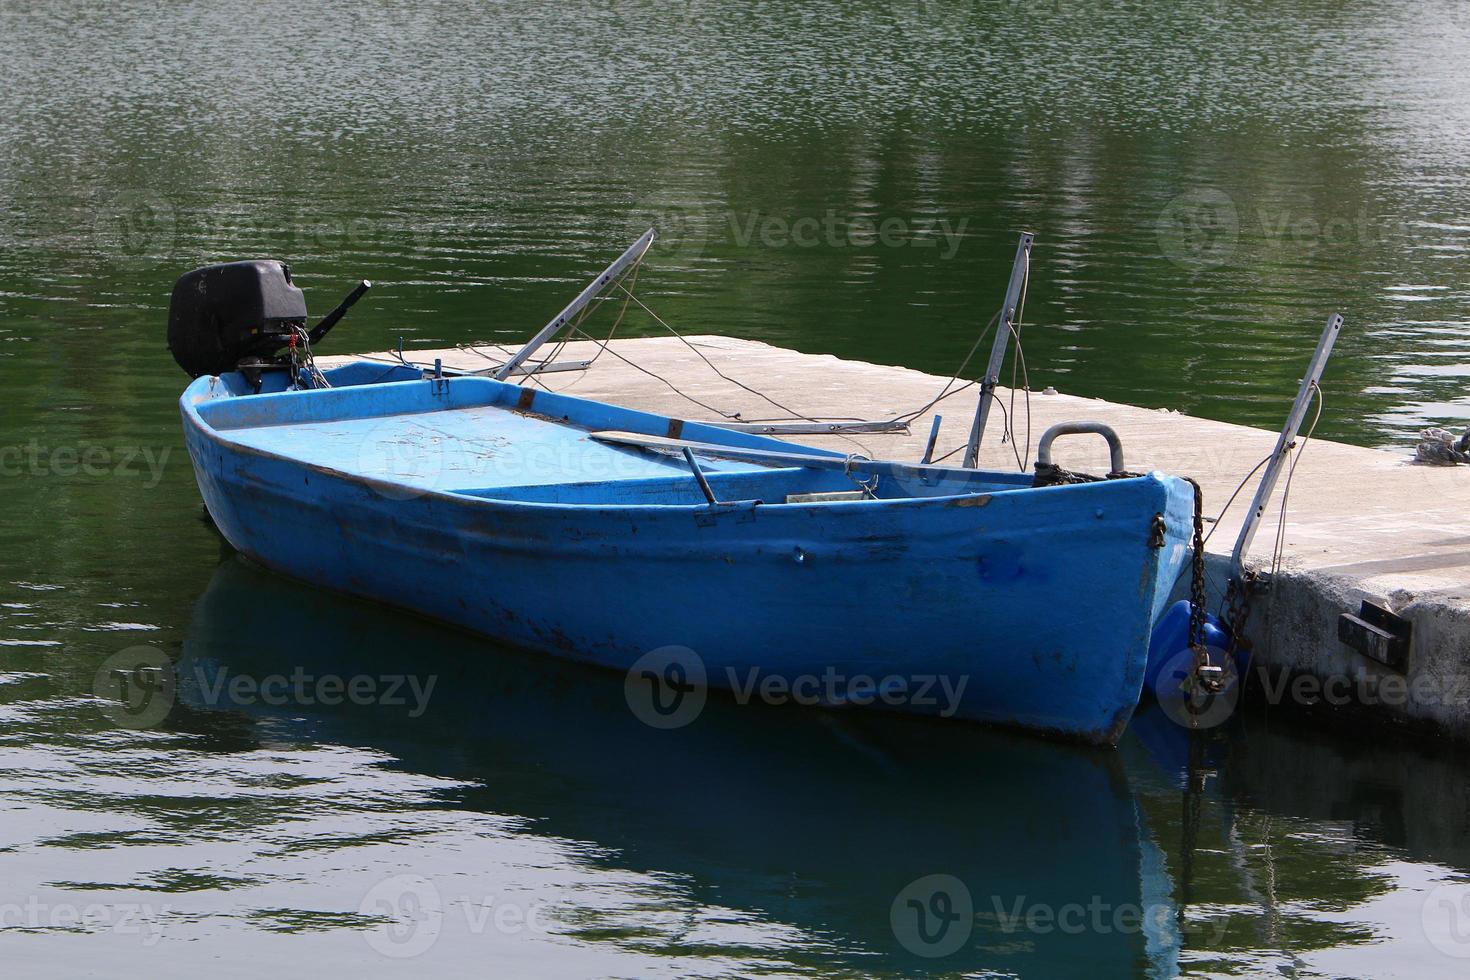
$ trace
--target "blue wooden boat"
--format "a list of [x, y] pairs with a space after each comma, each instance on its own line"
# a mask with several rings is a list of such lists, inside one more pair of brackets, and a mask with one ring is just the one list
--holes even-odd
[[[241, 372], [198, 378], [181, 397], [186, 440], [207, 510], [230, 544], [263, 564], [304, 580], [427, 614], [525, 647], [625, 670], [649, 652], [675, 646], [695, 651], [709, 686], [740, 688], [750, 677], [867, 679], [905, 686], [911, 702], [896, 707], [1026, 727], [1107, 743], [1116, 742], [1139, 699], [1150, 633], [1184, 561], [1193, 512], [1192, 488], [1163, 474], [1034, 489], [1028, 475], [916, 466], [871, 476], [829, 451], [802, 448], [801, 454], [830, 459], [836, 468], [766, 464], [705, 454], [701, 469], [718, 502], [711, 505], [684, 457], [591, 437], [609, 430], [750, 450], [792, 453], [791, 444], [478, 377], [422, 379], [416, 369], [361, 362], [325, 372], [330, 389], [256, 391]], [[962, 692], [957, 705], [943, 698], [943, 678]]]
[[[1188, 482], [1158, 473], [1068, 485], [1036, 486], [1028, 474], [859, 460], [746, 432], [657, 416], [485, 377], [425, 377], [421, 368], [362, 361], [323, 372], [296, 356], [321, 334], [304, 329], [304, 306], [279, 263], [239, 263], [189, 274], [176, 287], [170, 332], [176, 356], [196, 377], [180, 399], [186, 439], [206, 508], [229, 543], [263, 565], [303, 580], [421, 613], [530, 649], [622, 670], [653, 670], [679, 694], [678, 681], [764, 698], [837, 706], [863, 704], [1025, 728], [1100, 743], [1115, 744], [1139, 700], [1151, 632], [1188, 554], [1195, 500]], [[239, 343], [210, 354], [238, 306], [241, 324], [277, 324], [292, 343], [288, 368], [240, 356]], [[208, 325], [208, 345], [188, 331], [190, 318]]]

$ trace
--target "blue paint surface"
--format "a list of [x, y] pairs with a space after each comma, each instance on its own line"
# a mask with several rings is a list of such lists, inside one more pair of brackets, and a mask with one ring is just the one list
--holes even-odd
[[[480, 378], [417, 381], [417, 372], [358, 363], [328, 373], [332, 389], [250, 393], [239, 376], [197, 379], [181, 398], [187, 442], [205, 504], [230, 544], [269, 567], [317, 584], [403, 607], [532, 649], [625, 670], [646, 653], [673, 645], [688, 649], [710, 687], [740, 690], [753, 676], [792, 685], [810, 677], [873, 678], [881, 691], [899, 677], [910, 696], [895, 707], [1115, 744], [1140, 698], [1150, 633], [1187, 555], [1193, 491], [1181, 480], [1161, 475], [1033, 490], [1026, 475], [949, 470], [881, 479], [872, 500], [786, 504], [787, 494], [854, 489], [843, 472], [702, 459], [721, 505], [709, 507], [682, 458], [592, 441], [588, 432], [612, 429], [736, 446], [791, 451], [791, 444]], [[1165, 515], [1164, 546], [1149, 544], [1154, 515]]]

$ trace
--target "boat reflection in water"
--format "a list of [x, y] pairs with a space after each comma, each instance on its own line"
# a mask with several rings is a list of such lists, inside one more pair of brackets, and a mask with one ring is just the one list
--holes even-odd
[[[692, 724], [662, 731], [640, 723], [616, 677], [596, 669], [508, 651], [473, 636], [289, 582], [233, 557], [222, 563], [197, 607], [179, 668], [179, 727], [232, 736], [217, 742], [222, 751], [291, 742], [368, 747], [391, 754], [397, 767], [469, 784], [447, 806], [524, 818], [525, 833], [581, 842], [577, 859], [607, 868], [679, 877], [694, 905], [747, 917], [797, 937], [782, 950], [761, 949], [760, 962], [875, 973], [995, 971], [1035, 977], [1132, 976], [1146, 970], [1171, 973], [1173, 917], [1158, 855], [1149, 842], [1120, 754], [887, 713], [742, 705], [715, 691]], [[266, 704], [265, 694], [231, 699], [229, 681], [289, 676], [383, 677], [414, 674], [426, 704], [404, 683], [401, 704]], [[584, 928], [592, 914], [574, 891], [557, 895], [553, 916], [560, 941], [627, 943], [649, 951], [651, 936]], [[668, 955], [749, 956], [739, 946], [676, 931], [660, 933]]]
[[[1220, 974], [1257, 975], [1312, 965], [1327, 975], [1359, 975], [1374, 955], [1408, 956], [1422, 976], [1455, 975], [1456, 962], [1426, 943], [1421, 918], [1426, 886], [1470, 867], [1470, 805], [1461, 760], [1311, 729], [1255, 711], [1191, 738], [1154, 705], [1142, 710], [1117, 751], [1096, 750], [958, 724], [872, 712], [747, 706], [714, 691], [692, 724], [664, 731], [639, 722], [615, 674], [504, 649], [465, 633], [310, 589], [230, 557], [200, 599], [179, 667], [181, 704], [169, 721], [218, 753], [297, 747], [368, 749], [408, 776], [448, 786], [432, 804], [451, 823], [501, 816], [520, 838], [566, 843], [536, 869], [553, 897], [551, 939], [678, 959], [680, 973], [767, 969], [879, 974], [992, 972], [1031, 978], [1169, 976], [1195, 965]], [[232, 702], [221, 680], [292, 675], [344, 678], [413, 675], [425, 702], [405, 683], [396, 704]], [[498, 860], [495, 855], [442, 853], [418, 831], [426, 819], [425, 800], [377, 797], [344, 808], [340, 794], [313, 803], [341, 847], [352, 847], [362, 809], [391, 807], [412, 850], [407, 867], [431, 877]], [[608, 925], [597, 896], [561, 884], [571, 864], [629, 884], [639, 914]], [[435, 952], [484, 959], [484, 945], [457, 950], [447, 929]], [[363, 843], [382, 839], [381, 825], [371, 824]], [[648, 880], [677, 886], [649, 892]]]

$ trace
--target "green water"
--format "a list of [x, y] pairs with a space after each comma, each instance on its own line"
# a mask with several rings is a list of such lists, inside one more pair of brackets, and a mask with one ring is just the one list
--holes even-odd
[[[974, 2], [408, 3], [0, 4], [0, 841], [0, 954], [17, 976], [80, 971], [194, 975], [202, 964], [293, 975], [330, 969], [520, 976], [1004, 973], [1046, 977], [1169, 974], [1461, 977], [1467, 944], [1446, 939], [1434, 889], [1470, 869], [1464, 764], [1251, 719], [1191, 759], [1139, 733], [1111, 757], [976, 732], [722, 706], [687, 739], [655, 739], [627, 716], [618, 679], [539, 663], [413, 621], [312, 594], [242, 565], [203, 523], [173, 404], [184, 380], [163, 347], [163, 313], [176, 275], [209, 261], [267, 254], [289, 259], [319, 313], [360, 277], [378, 284], [323, 348], [329, 352], [524, 338], [649, 223], [661, 230], [639, 289], [675, 326], [949, 374], [999, 299], [1018, 229], [1038, 234], [1024, 327], [1031, 385], [1274, 427], [1327, 313], [1349, 318], [1328, 376], [1320, 434], [1404, 452], [1420, 426], [1470, 421], [1470, 8], [1459, 2]], [[137, 645], [248, 675], [415, 672], [441, 681], [426, 711], [220, 704], [193, 692], [154, 728], [120, 729], [94, 694], [111, 656]], [[962, 881], [979, 917], [965, 945], [945, 957], [914, 956], [890, 916], [911, 883], [937, 873]], [[422, 875], [449, 910], [436, 943], [407, 961], [384, 954], [369, 897]], [[1086, 904], [1166, 910], [1151, 928], [1007, 929], [1009, 910]], [[463, 914], [488, 907], [545, 911], [520, 930]], [[158, 932], [119, 927], [116, 908], [138, 905]], [[64, 910], [95, 904], [115, 917], [71, 923]], [[658, 333], [657, 325], [630, 314], [623, 334]]]

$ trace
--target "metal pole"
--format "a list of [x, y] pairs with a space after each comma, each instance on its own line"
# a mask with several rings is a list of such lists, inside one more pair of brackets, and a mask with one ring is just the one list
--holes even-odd
[[977, 467], [979, 451], [1007, 346], [1011, 338], [1012, 329], [1029, 263], [1029, 253], [1035, 237], [1031, 232], [1021, 233], [1003, 306], [998, 321], [989, 361], [981, 385], [980, 399], [966, 452], [964, 466], [969, 469]]
[[695, 457], [692, 449], [686, 446], [683, 450], [684, 457], [699, 487], [708, 502], [711, 506], [719, 503], [701, 467]]
[[925, 450], [921, 462], [924, 464], [931, 464], [938, 440], [942, 421], [942, 416], [936, 414], [933, 419]]
[[773, 451], [677, 439], [618, 431], [597, 431], [589, 433], [589, 438], [604, 443], [658, 451], [681, 453], [685, 451], [720, 458], [769, 464], [773, 466], [804, 467], [833, 470], [854, 474], [889, 476], [905, 480], [955, 481], [958, 485], [969, 486], [976, 476], [972, 471], [950, 466], [916, 464], [833, 455], [816, 455], [808, 453]]
[[1244, 575], [1244, 562], [1276, 484], [1285, 465], [1311, 401], [1313, 390], [1320, 381], [1344, 321], [1342, 314], [1334, 314], [1329, 317], [1285, 424], [1281, 431], [1272, 456], [1255, 494], [1251, 507], [1237, 540], [1232, 557], [1231, 574], [1238, 579]]
[[588, 305], [599, 293], [642, 257], [655, 238], [655, 231], [651, 227], [644, 235], [578, 295], [572, 302], [508, 360], [490, 375], [496, 380], [504, 380], [515, 372], [518, 367], [538, 349], [557, 335], [575, 315]]

